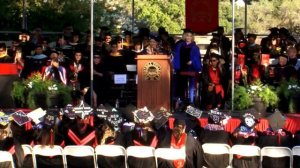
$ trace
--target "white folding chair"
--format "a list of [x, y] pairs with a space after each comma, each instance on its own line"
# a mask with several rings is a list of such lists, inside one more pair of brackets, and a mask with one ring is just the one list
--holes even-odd
[[[67, 160], [67, 156], [80, 157], [78, 158], [83, 157], [89, 157], [89, 156], [93, 157], [93, 162], [94, 162], [93, 164], [95, 168], [97, 167], [96, 164], [96, 162], [94, 148], [90, 147], [92, 146], [87, 146], [73, 145], [75, 146], [71, 145], [73, 146], [66, 146], [63, 150], [63, 155], [65, 156], [66, 160], [66, 165], [68, 168], [67, 162], [68, 164]], [[83, 166], [84, 168], [84, 165]]]
[[202, 145], [202, 146], [204, 153], [214, 155], [219, 155], [228, 154], [229, 156], [228, 158], [229, 162], [227, 163], [229, 163], [228, 167], [230, 164], [231, 160], [230, 153], [230, 149], [231, 149], [229, 145], [225, 144], [213, 143], [206, 143]]
[[296, 146], [292, 148], [292, 155], [296, 156], [294, 155], [299, 156], [300, 156], [300, 146]]
[[256, 157], [254, 156], [260, 157], [260, 148], [258, 146], [246, 145], [235, 145], [231, 147], [230, 153], [231, 155], [230, 154], [231, 166], [232, 166], [233, 155], [238, 155], [248, 157]]
[[[126, 151], [127, 159], [130, 156], [137, 158], [149, 158], [153, 157], [155, 161], [155, 149], [153, 147], [143, 146], [131, 146], [127, 148]], [[157, 163], [155, 163], [155, 164], [157, 168]]]
[[21, 145], [21, 146], [24, 153], [24, 157], [28, 156], [26, 155], [31, 155], [32, 157], [32, 163], [34, 167], [36, 167], [35, 164], [35, 158], [33, 154], [33, 149], [30, 145], [24, 144]]
[[186, 154], [185, 150], [178, 149], [166, 148], [159, 148], [155, 150], [156, 165], [157, 164], [158, 166], [158, 160], [159, 158], [165, 160], [171, 161], [176, 160], [186, 160]]
[[[124, 147], [117, 145], [98, 145], [98, 147], [97, 145], [95, 149], [96, 157], [96, 162], [97, 160], [97, 156], [99, 155], [111, 157], [122, 156], [124, 156], [124, 159], [125, 167], [127, 167], [126, 158], [126, 151]], [[113, 163], [112, 164], [113, 166]]]
[[290, 158], [290, 168], [292, 168], [292, 162], [293, 164], [292, 157], [292, 150], [286, 147], [275, 147], [269, 146], [271, 147], [265, 147], [261, 149], [261, 164], [263, 160], [264, 155], [265, 156], [273, 158], [288, 157]]
[[0, 163], [3, 162], [10, 162], [12, 168], [16, 167], [14, 165], [12, 154], [6, 151], [0, 151]]
[[63, 150], [60, 146], [56, 145], [52, 146], [54, 147], [49, 146], [35, 145], [33, 148], [33, 149], [32, 153], [34, 158], [34, 163], [33, 161], [35, 168], [37, 168], [37, 163], [36, 158], [37, 156], [35, 155], [46, 156], [50, 156], [48, 157], [55, 156], [61, 156], [63, 160], [63, 166], [66, 168], [66, 163], [65, 158], [63, 154]]

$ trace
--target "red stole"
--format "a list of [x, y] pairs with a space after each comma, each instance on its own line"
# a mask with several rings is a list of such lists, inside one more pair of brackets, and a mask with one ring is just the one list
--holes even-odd
[[[155, 135], [152, 140], [150, 146], [154, 148], [156, 148], [158, 141], [157, 137], [155, 136], [157, 135]], [[135, 140], [133, 140], [134, 145], [137, 146], [146, 146], [148, 145], [144, 145], [139, 142]]]
[[7, 151], [13, 155], [15, 154], [15, 145], [14, 145]]
[[88, 135], [84, 138], [82, 139], [78, 138], [78, 137], [70, 128], [68, 132], [68, 137], [77, 145], [86, 145], [90, 142], [95, 138], [95, 131], [93, 131]]
[[218, 94], [220, 93], [223, 99], [224, 97], [224, 91], [222, 85], [220, 83], [220, 72], [219, 68], [215, 68], [217, 69], [215, 70], [214, 71], [212, 67], [209, 67], [209, 74], [211, 81], [215, 86], [216, 93]]
[[[185, 147], [186, 140], [187, 134], [185, 133], [183, 133], [177, 143], [176, 140], [176, 139], [172, 134], [171, 139], [171, 148], [178, 149], [186, 148]], [[179, 160], [174, 160], [173, 163], [174, 167], [177, 168], [183, 168], [185, 163], [185, 160], [181, 160], [181, 159]]]
[[259, 65], [254, 64], [253, 66], [252, 64], [252, 78], [255, 79], [259, 79], [260, 77]]

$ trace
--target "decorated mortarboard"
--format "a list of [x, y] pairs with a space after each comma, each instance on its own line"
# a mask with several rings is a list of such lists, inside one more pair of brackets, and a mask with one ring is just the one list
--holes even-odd
[[102, 104], [98, 107], [97, 107], [95, 111], [94, 112], [95, 116], [99, 118], [104, 119], [106, 120], [109, 113], [111, 109], [110, 108], [105, 106]]
[[243, 115], [243, 119], [242, 124], [247, 127], [252, 128], [258, 123], [258, 121], [253, 114], [249, 113], [246, 113]]
[[44, 116], [44, 118], [43, 122], [45, 126], [52, 127], [55, 125], [57, 116], [53, 114], [49, 114], [51, 113], [47, 114]]
[[87, 117], [93, 110], [90, 106], [83, 101], [81, 101], [81, 102], [78, 106], [74, 107], [74, 111], [76, 115], [82, 119], [84, 119], [86, 115]]
[[159, 111], [154, 114], [154, 118], [155, 117], [153, 121], [154, 125], [156, 129], [159, 129], [168, 122], [169, 118], [170, 114], [171, 115], [165, 108], [161, 107]]
[[209, 115], [208, 118], [208, 123], [212, 124], [216, 124], [220, 125], [224, 119], [230, 118], [230, 116], [226, 115], [222, 112], [221, 112], [217, 109], [212, 109], [214, 110], [210, 110], [208, 114]]
[[201, 110], [190, 105], [188, 107], [187, 105], [185, 112], [190, 115], [196, 118], [200, 118], [203, 112], [202, 110], [201, 112]]
[[11, 120], [12, 122], [12, 117], [11, 117], [7, 115], [3, 112], [0, 112], [0, 126], [5, 127], [10, 123]]
[[138, 109], [133, 112], [134, 117], [134, 121], [137, 123], [143, 123], [143, 124], [151, 122], [154, 118], [154, 116], [151, 111], [149, 111], [147, 107], [143, 107], [145, 108]]
[[271, 127], [273, 131], [276, 131], [283, 128], [284, 127], [286, 118], [282, 115], [280, 111], [276, 109], [274, 113], [267, 118], [267, 120], [268, 120]]
[[46, 114], [46, 110], [45, 112], [42, 108], [37, 108], [39, 109], [36, 109], [27, 114], [28, 117], [32, 119], [35, 124], [40, 124], [38, 123], [42, 122], [43, 118]]
[[107, 121], [113, 125], [115, 129], [115, 130], [119, 130], [119, 127], [120, 125], [123, 121], [123, 119], [119, 112], [116, 110], [118, 109], [112, 108], [111, 112], [109, 113], [107, 117]]
[[66, 106], [63, 111], [64, 115], [70, 119], [72, 120], [75, 119], [76, 116], [73, 105], [69, 104], [67, 105]]
[[15, 123], [16, 123], [20, 126], [25, 125], [23, 124], [27, 124], [26, 123], [31, 121], [29, 117], [21, 110], [20, 110], [18, 111], [17, 111], [11, 115]]

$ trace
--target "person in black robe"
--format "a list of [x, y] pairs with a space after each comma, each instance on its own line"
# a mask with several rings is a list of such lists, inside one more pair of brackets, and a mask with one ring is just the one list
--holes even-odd
[[[125, 146], [124, 142], [125, 142], [123, 135], [119, 132], [115, 131], [113, 125], [106, 121], [103, 121], [105, 122], [97, 127], [96, 132], [98, 145], [116, 145]], [[111, 157], [99, 155], [97, 157], [97, 163], [99, 168], [112, 168], [116, 167], [125, 168], [124, 156], [119, 156]]]
[[7, 53], [7, 49], [5, 43], [0, 43], [0, 63], [13, 63], [14, 61], [13, 57], [9, 56]]
[[[256, 145], [257, 137], [257, 131], [255, 130], [255, 126], [258, 122], [252, 114], [248, 113], [247, 113], [243, 115], [243, 119], [240, 125], [233, 133], [231, 140], [233, 145]], [[233, 167], [244, 168], [250, 168], [259, 167], [260, 159], [259, 157], [250, 157], [234, 155], [233, 158], [233, 162], [232, 160]]]
[[201, 168], [203, 165], [203, 150], [201, 144], [190, 135], [185, 133], [186, 124], [184, 119], [176, 119], [174, 123], [174, 129], [168, 133], [166, 135], [163, 139], [160, 139], [157, 147], [160, 148], [173, 148], [183, 150], [185, 150], [186, 154], [186, 158], [185, 161], [183, 160], [168, 161], [160, 159], [158, 161], [158, 167], [165, 168], [197, 168]]

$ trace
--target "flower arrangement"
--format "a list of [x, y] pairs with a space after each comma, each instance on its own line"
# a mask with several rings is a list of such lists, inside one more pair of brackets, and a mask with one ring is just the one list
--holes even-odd
[[292, 80], [288, 82], [286, 81], [282, 82], [276, 89], [277, 93], [280, 97], [283, 102], [281, 104], [289, 106], [287, 108], [288, 112], [290, 112], [292, 113], [297, 111], [296, 107], [297, 105], [296, 101], [297, 102], [300, 96], [300, 87], [297, 81]]
[[279, 99], [276, 92], [274, 87], [264, 84], [259, 80], [257, 80], [247, 87], [247, 91], [250, 96], [253, 99], [259, 98], [263, 102], [266, 107], [276, 107], [278, 103]]
[[42, 75], [41, 73], [33, 73], [28, 79], [20, 81], [17, 81], [13, 83], [13, 88], [11, 94], [15, 101], [16, 100], [20, 102], [21, 106], [23, 106], [27, 105], [29, 108], [34, 109], [39, 107], [39, 103], [38, 102], [44, 101], [48, 107], [51, 103], [51, 98], [56, 99], [60, 98], [59, 99], [59, 103], [65, 105], [71, 102], [72, 98], [71, 97], [71, 93], [72, 89], [69, 87], [52, 80], [43, 80]]

